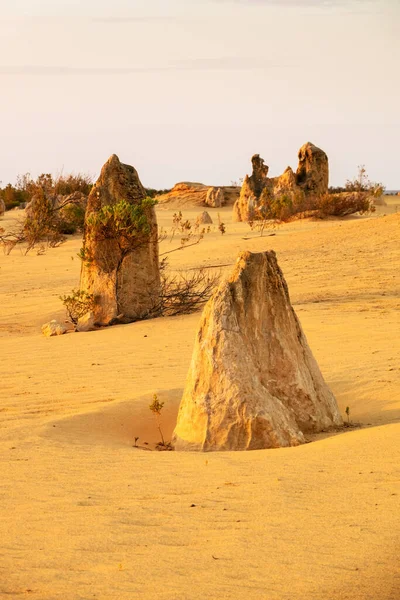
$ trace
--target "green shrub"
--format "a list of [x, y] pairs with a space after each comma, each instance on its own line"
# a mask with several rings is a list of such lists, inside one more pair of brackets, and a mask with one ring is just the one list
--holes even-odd
[[92, 311], [95, 305], [95, 300], [94, 295], [81, 290], [72, 290], [70, 295], [59, 296], [66, 309], [69, 319], [76, 325], [79, 319], [80, 318], [89, 312]]
[[146, 236], [150, 235], [150, 226], [146, 212], [157, 203], [152, 198], [146, 198], [141, 203], [135, 204], [131, 204], [124, 200], [121, 200], [113, 205], [107, 205], [103, 207], [97, 212], [90, 215], [86, 222], [86, 230], [89, 237], [98, 241], [105, 240], [117, 240], [120, 246], [128, 250], [133, 248]]

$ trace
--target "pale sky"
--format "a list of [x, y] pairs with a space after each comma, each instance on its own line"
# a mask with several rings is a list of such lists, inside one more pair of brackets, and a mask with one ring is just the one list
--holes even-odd
[[218, 185], [230, 184], [250, 171], [250, 156], [258, 152], [270, 167], [270, 176], [278, 175], [289, 165], [296, 169], [298, 148], [309, 140], [324, 149], [330, 158], [331, 185], [339, 185], [356, 174], [358, 164], [365, 164], [372, 180], [384, 182], [388, 189], [400, 188], [400, 0], [103, 0], [0, 0], [0, 121], [1, 127], [0, 182], [14, 182], [19, 173], [30, 172], [34, 177], [42, 172], [88, 172], [95, 177], [110, 154], [117, 153], [122, 161], [136, 166], [144, 186], [169, 187], [181, 180]]

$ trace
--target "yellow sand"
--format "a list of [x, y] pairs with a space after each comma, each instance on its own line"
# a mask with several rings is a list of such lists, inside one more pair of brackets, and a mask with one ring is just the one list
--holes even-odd
[[[349, 405], [351, 420], [363, 423], [365, 427], [328, 437], [320, 436], [311, 443], [297, 448], [243, 453], [197, 454], [161, 453], [131, 448], [137, 435], [141, 446], [151, 448], [160, 439], [148, 407], [155, 391], [164, 402], [163, 431], [170, 438], [190, 359], [199, 315], [160, 319], [49, 339], [41, 337], [40, 326], [52, 318], [65, 318], [58, 296], [78, 286], [80, 238], [76, 237], [42, 256], [22, 256], [19, 250], [0, 258], [0, 342], [1, 354], [0, 455], [0, 598], [44, 600], [202, 600], [206, 599], [283, 600], [400, 600], [399, 548], [400, 518], [400, 214], [393, 203], [370, 218], [320, 222], [305, 221], [290, 224], [259, 237], [244, 224], [231, 224], [230, 209], [219, 211], [228, 231], [223, 237], [216, 229], [198, 246], [170, 255], [171, 266], [176, 269], [218, 265], [229, 271], [239, 250], [275, 250], [289, 285], [292, 301], [326, 380], [336, 394], [342, 414]], [[168, 228], [172, 218], [171, 212], [158, 210], [160, 224]], [[2, 219], [8, 226], [16, 211]], [[184, 216], [193, 217], [199, 210], [188, 210]], [[209, 210], [216, 223], [218, 210]]]

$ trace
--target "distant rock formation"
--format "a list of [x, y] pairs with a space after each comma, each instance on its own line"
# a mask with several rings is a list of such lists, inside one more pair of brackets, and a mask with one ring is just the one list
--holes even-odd
[[197, 218], [196, 220], [196, 224], [200, 225], [205, 224], [212, 224], [213, 222], [212, 218], [211, 217], [207, 211], [203, 211]]
[[265, 191], [269, 197], [276, 197], [285, 194], [293, 196], [300, 194], [307, 196], [318, 196], [328, 192], [329, 170], [327, 154], [313, 144], [309, 142], [301, 147], [298, 154], [299, 164], [295, 174], [289, 166], [280, 177], [268, 178], [269, 167], [264, 164], [264, 160], [257, 154], [252, 157], [252, 164], [253, 170], [251, 176], [245, 175], [239, 198], [235, 203], [233, 210], [233, 221], [249, 221], [256, 217], [255, 210], [259, 203], [262, 195]]
[[220, 197], [221, 203], [223, 198], [223, 205], [232, 206], [238, 198], [240, 193], [240, 187], [236, 186], [222, 186], [218, 188], [214, 188], [198, 183], [182, 182], [175, 185], [173, 189], [168, 193], [157, 196], [158, 208], [174, 209], [195, 208], [201, 206], [209, 206], [207, 199], [210, 189], [221, 190]]
[[303, 190], [306, 195], [311, 195], [318, 196], [328, 193], [329, 173], [329, 169], [328, 158], [325, 152], [313, 144], [309, 142], [301, 147], [298, 154], [299, 162], [296, 174], [296, 184]]
[[219, 208], [225, 205], [225, 201], [224, 192], [222, 188], [210, 187], [207, 192], [205, 203], [208, 206], [214, 208]]
[[6, 209], [4, 200], [1, 197], [0, 200], [0, 216], [3, 216], [5, 212]]
[[257, 253], [243, 252], [239, 256], [233, 273], [229, 280], [221, 284], [204, 309], [197, 335], [191, 364], [173, 438], [175, 450], [247, 450], [298, 445], [305, 441], [304, 434], [316, 432], [341, 425], [342, 421], [335, 398], [323, 379], [290, 301], [287, 285], [273, 252]]
[[154, 300], [159, 295], [160, 281], [156, 214], [153, 207], [145, 207], [144, 213], [149, 229], [149, 233], [142, 233], [135, 238], [107, 236], [107, 232], [99, 233], [94, 226], [92, 217], [108, 206], [113, 206], [122, 201], [134, 206], [140, 205], [147, 196], [135, 169], [131, 166], [120, 163], [118, 156], [114, 155], [104, 164], [99, 178], [90, 193], [86, 210], [84, 242], [80, 289], [95, 296], [94, 318], [97, 325], [108, 325], [118, 317], [119, 322], [129, 322], [147, 317], [152, 308]]

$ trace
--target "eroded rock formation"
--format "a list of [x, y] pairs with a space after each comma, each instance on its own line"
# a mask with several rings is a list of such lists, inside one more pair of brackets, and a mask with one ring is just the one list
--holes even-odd
[[135, 169], [131, 166], [120, 163], [117, 156], [113, 155], [105, 164], [98, 179], [89, 196], [86, 213], [84, 242], [80, 289], [95, 296], [94, 316], [96, 324], [105, 325], [112, 323], [118, 317], [118, 322], [128, 322], [147, 317], [159, 293], [160, 283], [156, 214], [153, 207], [147, 207], [143, 209], [149, 232], [140, 234], [135, 238], [107, 236], [107, 227], [103, 227], [101, 233], [95, 228], [92, 218], [106, 207], [114, 206], [122, 201], [134, 206], [140, 206], [147, 196]]
[[306, 195], [313, 195], [318, 196], [328, 193], [329, 173], [328, 157], [325, 152], [313, 144], [309, 142], [301, 147], [298, 154], [299, 162], [296, 174], [296, 184], [303, 190]]
[[257, 218], [256, 210], [264, 191], [269, 198], [285, 195], [296, 196], [318, 196], [328, 192], [329, 169], [327, 154], [308, 141], [298, 152], [299, 162], [296, 174], [289, 165], [282, 175], [274, 178], [268, 178], [268, 168], [258, 154], [252, 157], [252, 164], [253, 170], [251, 176], [246, 175], [241, 189], [240, 196], [233, 207], [233, 221], [247, 221]]
[[[193, 208], [201, 206], [207, 206], [208, 202], [207, 197], [209, 193], [210, 189], [220, 189], [223, 196], [223, 205], [232, 206], [239, 196], [240, 192], [240, 187], [236, 186], [222, 186], [218, 188], [214, 188], [198, 183], [182, 182], [175, 185], [173, 189], [169, 192], [156, 197], [159, 207], [169, 209], [178, 209]], [[221, 194], [220, 197], [222, 203]]]
[[323, 378], [290, 302], [287, 285], [273, 251], [255, 254], [245, 252], [240, 254], [232, 276], [218, 288], [204, 309], [197, 335], [191, 364], [172, 442], [177, 450], [246, 450], [298, 445], [305, 441], [304, 434], [317, 432], [343, 423], [335, 399]]
[[224, 192], [222, 188], [212, 187], [208, 189], [205, 202], [206, 205], [213, 208], [217, 208], [221, 207], [225, 205], [225, 201]]

